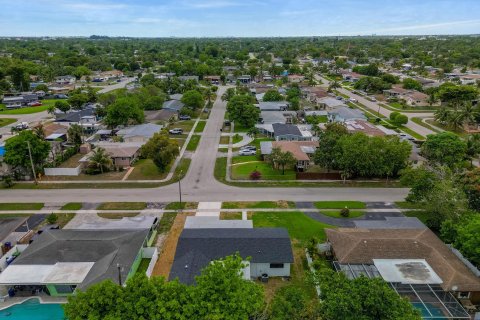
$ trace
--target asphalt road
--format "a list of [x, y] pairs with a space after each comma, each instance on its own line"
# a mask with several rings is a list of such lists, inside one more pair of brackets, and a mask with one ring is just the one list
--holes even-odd
[[[227, 87], [220, 87], [219, 91], [208, 121], [196, 152], [192, 155], [192, 160], [189, 170], [181, 183], [183, 201], [273, 201], [277, 200], [298, 201], [343, 200], [374, 201], [390, 202], [403, 200], [407, 194], [407, 189], [401, 188], [244, 188], [227, 186], [216, 181], [213, 175], [219, 140], [221, 134], [220, 130], [224, 117], [227, 104], [219, 99]], [[66, 189], [44, 190], [0, 190], [0, 202], [104, 202], [108, 201], [119, 202], [127, 201], [170, 202], [179, 200], [179, 187], [177, 184], [156, 188], [128, 189]]]

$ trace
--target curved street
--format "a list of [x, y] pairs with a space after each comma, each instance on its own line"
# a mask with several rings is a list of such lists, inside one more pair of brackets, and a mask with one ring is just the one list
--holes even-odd
[[[192, 161], [185, 178], [181, 181], [182, 201], [273, 201], [277, 200], [298, 201], [343, 200], [374, 201], [382, 201], [389, 202], [403, 200], [407, 194], [407, 188], [353, 188], [349, 187], [333, 188], [326, 187], [318, 188], [248, 188], [227, 186], [217, 181], [214, 177], [214, 170], [223, 121], [227, 104], [220, 99], [227, 87], [221, 86], [196, 152], [192, 155]], [[112, 202], [146, 201], [151, 202], [171, 202], [179, 200], [179, 183], [156, 188], [90, 189], [63, 189], [1, 190], [0, 195], [0, 202]]]

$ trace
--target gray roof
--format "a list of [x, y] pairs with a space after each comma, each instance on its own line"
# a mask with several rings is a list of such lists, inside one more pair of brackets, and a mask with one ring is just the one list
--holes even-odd
[[355, 220], [354, 223], [357, 228], [376, 229], [423, 229], [427, 227], [417, 218], [415, 217], [391, 217], [387, 216], [384, 220]]
[[87, 108], [77, 111], [71, 111], [67, 113], [66, 114], [62, 113], [55, 114], [56, 120], [58, 122], [76, 122], [74, 123], [80, 122], [81, 118], [88, 116], [94, 116], [95, 114], [95, 109], [93, 108]]
[[261, 155], [270, 155], [272, 151], [273, 145], [272, 146], [272, 141], [261, 141], [260, 144]]
[[296, 112], [292, 111], [261, 111], [261, 115], [259, 116], [263, 119], [263, 123], [265, 124], [282, 123], [286, 123], [286, 121], [287, 117], [292, 118], [296, 116]]
[[274, 134], [275, 137], [279, 136], [288, 135], [302, 136], [302, 135], [298, 127], [294, 125], [290, 124], [287, 124], [275, 123], [271, 126], [273, 126]]
[[45, 231], [31, 244], [22, 253], [18, 258], [14, 260], [13, 265], [52, 265], [59, 262], [94, 262], [93, 266], [90, 270], [85, 279], [78, 287], [83, 290], [90, 285], [108, 279], [112, 279], [115, 283], [118, 278], [118, 272], [117, 263], [122, 267], [122, 280], [126, 278], [134, 261], [145, 241], [149, 232], [149, 229], [139, 230], [116, 230], [112, 231], [98, 230], [89, 231], [83, 230], [66, 230], [49, 230]]
[[264, 101], [260, 102], [256, 105], [261, 111], [283, 111], [287, 109], [289, 104], [284, 101], [270, 102], [262, 102]]
[[184, 105], [181, 101], [177, 100], [169, 100], [164, 102], [162, 108], [164, 109], [171, 110], [179, 112], [184, 106]]
[[156, 133], [160, 131], [163, 127], [163, 126], [150, 123], [146, 123], [146, 124], [137, 125], [129, 127], [122, 129], [117, 132], [117, 135], [122, 136], [125, 138], [133, 137], [138, 136], [142, 136], [147, 138], [151, 138]]
[[352, 109], [348, 107], [340, 107], [338, 108], [328, 112], [329, 117], [330, 116], [337, 116], [343, 119], [344, 120], [356, 120], [358, 119], [365, 120], [367, 119], [363, 112], [357, 109]]
[[242, 229], [184, 229], [179, 239], [176, 250], [174, 261], [171, 269], [169, 278], [172, 279], [178, 278], [181, 283], [192, 284], [195, 280], [195, 276], [200, 275], [202, 269], [208, 265], [211, 261], [231, 255], [238, 252], [242, 258], [251, 257], [250, 263], [293, 263], [293, 256], [290, 239], [287, 230], [283, 228], [264, 228]]

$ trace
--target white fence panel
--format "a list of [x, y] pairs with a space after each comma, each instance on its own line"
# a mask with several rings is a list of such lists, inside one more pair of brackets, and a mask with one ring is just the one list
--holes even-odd
[[[150, 262], [146, 272], [147, 277], [151, 277], [154, 267], [158, 259], [159, 255], [157, 248], [153, 248], [154, 250], [153, 254], [152, 254]], [[148, 247], [147, 249], [149, 249]]]
[[46, 168], [44, 169], [46, 177], [47, 176], [77, 176], [80, 174], [81, 170], [81, 166], [77, 166], [76, 168]]

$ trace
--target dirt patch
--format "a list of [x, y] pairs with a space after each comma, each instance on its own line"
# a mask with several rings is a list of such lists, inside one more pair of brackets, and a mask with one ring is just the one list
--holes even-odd
[[169, 232], [164, 241], [159, 258], [156, 263], [152, 273], [153, 276], [162, 276], [168, 278], [170, 271], [174, 258], [179, 237], [184, 228], [186, 217], [194, 214], [192, 213], [181, 213], [177, 214], [173, 224]]
[[220, 219], [223, 220], [242, 220], [242, 212], [221, 212], [220, 215]]

